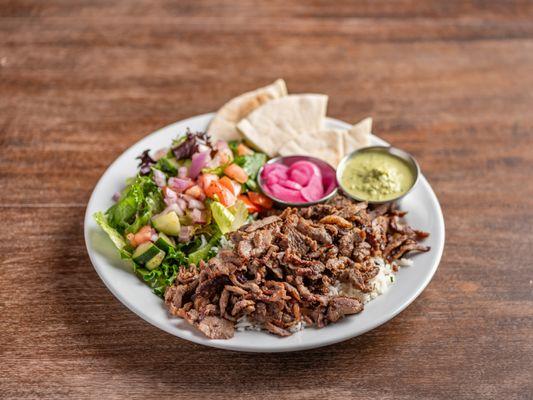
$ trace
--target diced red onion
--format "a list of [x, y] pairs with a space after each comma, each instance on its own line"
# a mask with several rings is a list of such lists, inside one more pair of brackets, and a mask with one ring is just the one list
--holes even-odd
[[217, 152], [213, 158], [206, 163], [205, 167], [210, 168], [215, 168], [221, 165], [221, 159], [219, 153]]
[[189, 200], [193, 199], [193, 197], [187, 194], [183, 194], [179, 197], [181, 198], [188, 202], [189, 202]]
[[178, 206], [183, 210], [185, 210], [187, 207], [187, 203], [184, 199], [180, 198], [178, 198], [177, 201]]
[[112, 197], [112, 200], [116, 202], [118, 202], [120, 200], [121, 194], [120, 192], [115, 192]]
[[168, 204], [174, 203], [177, 198], [177, 194], [175, 191], [168, 187], [164, 187], [163, 191], [166, 203], [168, 201], [167, 205]]
[[192, 199], [188, 200], [189, 208], [194, 209], [198, 209], [202, 210], [206, 208], [205, 207], [204, 203], [194, 198], [190, 198]]
[[158, 240], [158, 235], [154, 233], [151, 235], [151, 241], [154, 242]]
[[166, 178], [165, 174], [161, 171], [156, 169], [153, 169], [153, 174], [154, 180], [156, 184], [158, 187], [162, 187], [166, 185]]
[[168, 185], [173, 189], [180, 193], [184, 192], [186, 190], [190, 187], [194, 185], [193, 181], [191, 179], [187, 178], [183, 179], [174, 177], [170, 177], [168, 181]]
[[178, 178], [184, 179], [187, 178], [188, 174], [188, 168], [185, 166], [183, 166], [178, 168]]
[[170, 212], [177, 212], [175, 213], [179, 216], [183, 216], [184, 214], [184, 209], [181, 208], [178, 203], [174, 203], [169, 205], [165, 209], [161, 214], [166, 214]]
[[218, 140], [215, 144], [215, 148], [218, 150], [222, 150], [229, 149], [228, 143], [226, 141], [222, 140]]
[[206, 165], [210, 159], [210, 150], [202, 152], [193, 154], [192, 159], [191, 165], [189, 169], [189, 178], [195, 179], [199, 175], [201, 171]]
[[182, 243], [190, 241], [194, 228], [191, 226], [182, 226], [180, 229], [180, 231], [178, 237], [179, 242], [183, 242]]
[[205, 214], [201, 211], [198, 209], [194, 209], [195, 210], [192, 210], [190, 215], [194, 223], [204, 224], [206, 221]]
[[177, 198], [173, 198], [165, 197], [164, 199], [164, 203], [168, 206], [173, 205], [171, 204], [176, 204]]
[[212, 149], [208, 146], [203, 144], [199, 144], [201, 145], [198, 145], [198, 152], [206, 152], [210, 153]]

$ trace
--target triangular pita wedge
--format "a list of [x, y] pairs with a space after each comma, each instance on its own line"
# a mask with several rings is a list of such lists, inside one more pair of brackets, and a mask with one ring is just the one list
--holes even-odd
[[240, 95], [234, 98], [221, 107], [209, 125], [207, 133], [215, 140], [223, 140], [228, 141], [243, 138], [236, 127], [237, 123], [255, 109], [267, 102], [287, 95], [287, 88], [284, 79], [279, 79], [269, 85]]
[[345, 155], [357, 149], [371, 145], [370, 144], [370, 137], [372, 126], [372, 118], [369, 117], [364, 119], [347, 130], [344, 136], [344, 149]]
[[289, 141], [280, 148], [278, 152], [280, 156], [297, 155], [310, 155], [321, 159], [333, 166], [337, 166], [344, 154], [344, 136], [347, 131], [336, 129], [330, 129], [303, 135]]
[[279, 148], [278, 152], [281, 156], [294, 155], [308, 155], [323, 159], [335, 167], [345, 155], [355, 150], [369, 145], [372, 121], [372, 118], [366, 118], [353, 126], [349, 129], [345, 130], [341, 129], [329, 129], [302, 134], [295, 138], [288, 141]]
[[277, 154], [280, 147], [288, 141], [297, 137], [301, 134], [318, 131], [323, 129], [328, 97], [320, 94], [303, 94], [301, 95], [291, 95], [270, 101], [255, 110], [240, 122], [237, 127], [248, 142], [271, 157]]

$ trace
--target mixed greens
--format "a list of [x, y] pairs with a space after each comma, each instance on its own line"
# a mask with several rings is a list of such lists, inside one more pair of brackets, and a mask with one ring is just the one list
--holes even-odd
[[176, 139], [170, 148], [162, 149], [151, 155], [148, 149], [138, 157], [140, 161], [138, 174], [126, 182], [127, 186], [122, 192], [114, 196], [116, 203], [105, 212], [94, 213], [95, 220], [108, 235], [120, 252], [121, 257], [132, 262], [134, 272], [160, 296], [164, 294], [166, 287], [172, 284], [180, 269], [213, 257], [226, 242], [225, 234], [237, 229], [263, 210], [272, 207], [272, 202], [266, 197], [259, 193], [256, 179], [259, 170], [268, 158], [265, 154], [253, 151], [242, 143], [218, 141], [213, 144], [205, 133], [195, 133], [188, 131]]

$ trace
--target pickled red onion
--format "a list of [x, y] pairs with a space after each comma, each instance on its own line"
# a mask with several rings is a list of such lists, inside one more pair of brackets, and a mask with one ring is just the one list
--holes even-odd
[[264, 183], [264, 187], [265, 191], [280, 200], [295, 203], [302, 203], [316, 201], [322, 198], [325, 194], [322, 173], [318, 166], [309, 161], [298, 161], [289, 166], [278, 163], [267, 164], [263, 169], [261, 177]]

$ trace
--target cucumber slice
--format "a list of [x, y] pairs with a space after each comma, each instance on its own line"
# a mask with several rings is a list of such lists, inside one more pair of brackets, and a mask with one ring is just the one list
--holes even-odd
[[181, 226], [178, 215], [173, 211], [166, 214], [155, 216], [152, 220], [153, 225], [157, 231], [165, 234], [174, 236], [178, 236], [180, 231]]
[[140, 264], [144, 264], [150, 260], [160, 252], [160, 249], [150, 242], [146, 242], [139, 245], [134, 252], [132, 257], [134, 261]]
[[164, 172], [169, 174], [173, 176], [177, 174], [178, 168], [179, 167], [176, 160], [164, 157], [157, 162], [156, 168], [158, 167]]
[[150, 270], [152, 270], [158, 267], [162, 262], [165, 256], [165, 252], [161, 250], [160, 250], [158, 254], [157, 254], [145, 264], [146, 268]]
[[175, 244], [174, 240], [170, 238], [166, 235], [164, 233], [160, 233], [156, 242], [154, 244], [162, 250], [166, 252], [171, 248], [175, 248]]

